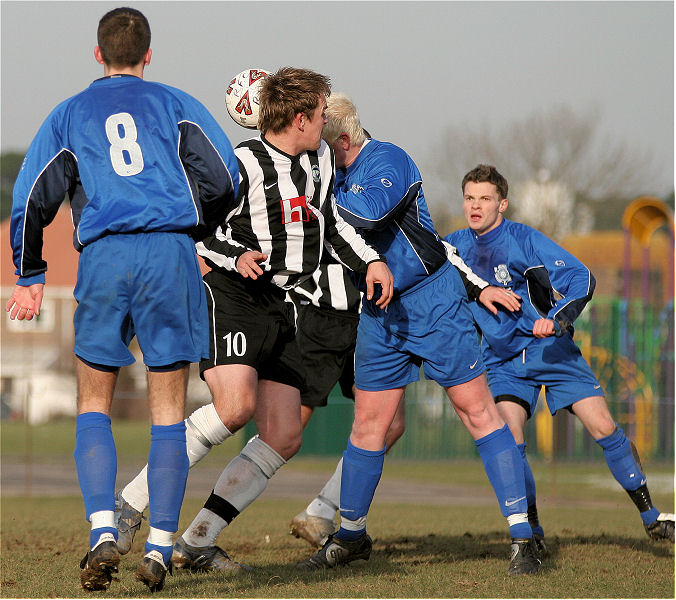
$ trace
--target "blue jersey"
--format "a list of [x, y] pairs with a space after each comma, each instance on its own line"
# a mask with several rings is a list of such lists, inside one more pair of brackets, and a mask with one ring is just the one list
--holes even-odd
[[[339, 214], [350, 224], [359, 229], [366, 241], [384, 255], [393, 274], [395, 294], [399, 294], [411, 288], [444, 265], [447, 259], [445, 249], [435, 230], [424, 197], [420, 172], [411, 158], [400, 148], [392, 144], [371, 139], [365, 142], [355, 160], [347, 169], [337, 169], [334, 191]], [[363, 280], [359, 286], [364, 292]]]
[[505, 360], [518, 354], [532, 342], [536, 340], [532, 333], [533, 324], [537, 319], [546, 318], [572, 324], [591, 298], [595, 287], [595, 280], [588, 268], [572, 255], [541, 233], [528, 226], [505, 219], [498, 227], [479, 237], [469, 228], [454, 232], [445, 238], [457, 251], [474, 273], [493, 285], [512, 290], [522, 298], [521, 310], [513, 313], [499, 309], [497, 317], [477, 301], [470, 304], [474, 318], [482, 332], [483, 340], [484, 358], [489, 365], [496, 359]]
[[42, 259], [42, 231], [53, 219], [66, 194], [70, 197], [74, 228], [74, 246], [79, 250], [109, 233], [172, 232], [189, 233], [198, 239], [212, 233], [234, 207], [238, 186], [238, 164], [227, 136], [202, 104], [178, 89], [129, 75], [115, 75], [96, 80], [84, 91], [58, 105], [46, 119], [29, 148], [15, 184], [11, 220], [11, 235], [16, 271], [21, 285], [43, 283], [47, 264]]

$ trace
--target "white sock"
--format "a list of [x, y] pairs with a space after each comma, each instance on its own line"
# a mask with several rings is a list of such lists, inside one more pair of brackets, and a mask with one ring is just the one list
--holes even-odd
[[228, 522], [217, 515], [209, 509], [202, 508], [182, 535], [183, 540], [190, 546], [202, 547], [206, 547], [215, 545], [216, 540], [221, 531], [228, 525]]
[[97, 529], [106, 527], [113, 528], [115, 527], [114, 520], [114, 511], [103, 510], [94, 512], [90, 515], [91, 529]]
[[167, 531], [155, 528], [151, 526], [149, 532], [147, 540], [148, 543], [158, 546], [173, 546], [172, 536], [172, 532]]
[[340, 528], [350, 531], [360, 531], [366, 529], [366, 516], [361, 517], [356, 520], [350, 520], [345, 518], [341, 516]]
[[199, 433], [206, 438], [211, 445], [219, 445], [232, 435], [232, 434], [220, 419], [213, 403], [211, 403], [194, 411], [186, 420], [186, 425], [196, 428]]
[[[278, 453], [255, 435], [247, 444], [238, 456], [233, 459], [224, 469], [214, 487], [213, 495], [226, 502], [239, 513], [252, 503], [265, 490], [269, 478], [286, 462]], [[203, 508], [198, 514], [182, 536], [185, 542], [192, 546], [202, 547], [214, 545], [219, 534], [229, 524], [227, 519], [210, 509]]]
[[340, 496], [341, 482], [343, 459], [341, 458], [333, 474], [322, 489], [316, 498], [307, 506], [306, 511], [307, 515], [323, 518], [333, 521], [335, 514], [338, 509], [340, 502]]
[[122, 490], [122, 498], [135, 509], [142, 512], [147, 508], [149, 500], [147, 481], [147, 475], [148, 465], [146, 464], [136, 477], [129, 482]]
[[[232, 435], [220, 419], [213, 404], [209, 404], [194, 411], [186, 420], [186, 448], [190, 467], [200, 461], [210, 450], [213, 445], [218, 445]], [[122, 498], [137, 510], [142, 512], [148, 507], [149, 499], [147, 480], [147, 464], [141, 471], [122, 491]]]

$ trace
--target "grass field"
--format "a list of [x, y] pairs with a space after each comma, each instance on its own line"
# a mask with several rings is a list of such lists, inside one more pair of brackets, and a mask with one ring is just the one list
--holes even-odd
[[[289, 521], [305, 504], [306, 500], [261, 497], [225, 530], [218, 541], [236, 560], [254, 567], [252, 572], [234, 576], [181, 574], [168, 578], [165, 589], [154, 596], [172, 598], [288, 598], [674, 598], [674, 546], [648, 540], [632, 502], [618, 486], [609, 486], [605, 464], [532, 464], [538, 486], [540, 513], [551, 552], [538, 576], [507, 577], [509, 542], [505, 523], [496, 507], [469, 502], [464, 506], [442, 506], [438, 502], [407, 504], [375, 503], [369, 516], [369, 531], [375, 541], [371, 560], [328, 572], [306, 574], [295, 571], [294, 564], [311, 554], [309, 545], [286, 534]], [[0, 596], [4, 598], [92, 597], [80, 588], [78, 563], [86, 549], [87, 529], [77, 489], [71, 496], [44, 498], [2, 497]], [[387, 461], [383, 479], [410, 486], [431, 481], [468, 486], [483, 498], [490, 490], [478, 460], [433, 462]], [[32, 462], [72, 462], [72, 422], [32, 429], [30, 440]], [[149, 597], [147, 589], [133, 578], [148, 528], [145, 522], [130, 554], [123, 558], [118, 579], [103, 596], [126, 598]], [[646, 464], [654, 502], [665, 511], [673, 510], [673, 464]], [[146, 451], [147, 426], [121, 424], [114, 429], [119, 445], [126, 445], [119, 462], [141, 462]], [[26, 431], [19, 425], [2, 426], [2, 462], [26, 460]], [[301, 473], [332, 472], [334, 459], [296, 459], [283, 468]], [[186, 498], [181, 515], [181, 532], [202, 504], [203, 499]], [[221, 462], [236, 450], [225, 445], [206, 460]]]

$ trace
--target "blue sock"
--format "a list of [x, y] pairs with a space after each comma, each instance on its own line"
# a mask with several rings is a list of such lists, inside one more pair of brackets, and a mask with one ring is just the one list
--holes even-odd
[[115, 507], [114, 495], [117, 465], [115, 442], [112, 434], [110, 417], [102, 413], [96, 412], [89, 412], [78, 415], [76, 419], [76, 441], [74, 455], [78, 477], [84, 503], [86, 517], [89, 521], [91, 513], [106, 510], [113, 511]]
[[646, 511], [640, 512], [640, 516], [644, 525], [649, 525], [657, 520], [660, 513], [658, 509], [653, 507]]
[[616, 428], [612, 434], [595, 441], [602, 447], [606, 461], [612, 474], [621, 486], [627, 491], [634, 502], [639, 509], [641, 518], [644, 524], [648, 525], [654, 522], [659, 514], [659, 510], [653, 506], [646, 485], [646, 477], [643, 472], [633, 445], [620, 426], [616, 424]]
[[528, 510], [529, 522], [531, 526], [533, 533], [544, 536], [544, 532], [538, 521], [536, 505], [536, 489], [534, 477], [526, 455], [526, 448], [527, 444], [525, 442], [521, 444], [517, 444], [517, 448], [523, 460]]
[[611, 472], [620, 485], [627, 491], [632, 491], [637, 489], [646, 483], [644, 475], [639, 464], [633, 454], [630, 440], [626, 436], [622, 428], [617, 426], [612, 434], [606, 437], [595, 440], [602, 447], [606, 461]]
[[186, 447], [185, 421], [176, 424], [167, 426], [152, 425], [151, 430], [151, 443], [148, 462], [148, 482], [150, 517], [150, 526], [166, 531], [173, 532], [177, 531], [180, 510], [184, 495], [189, 465]]
[[475, 441], [487, 475], [497, 497], [503, 516], [508, 518], [511, 538], [532, 538], [532, 530], [526, 518], [524, 523], [520, 517], [518, 522], [512, 522], [516, 515], [527, 515], [528, 508], [523, 461], [512, 434], [507, 425]]
[[118, 532], [117, 528], [113, 527], [114, 528], [106, 527], [103, 527], [90, 530], [90, 548], [93, 548], [98, 541], [101, 535], [105, 533], [111, 533], [117, 542], [118, 536]]
[[[371, 451], [355, 447], [348, 438], [348, 444], [343, 456], [343, 462], [340, 498], [340, 516], [355, 522], [366, 517], [382, 472], [384, 462], [385, 448], [378, 451]], [[335, 537], [344, 540], [354, 540], [360, 537], [365, 531], [365, 527], [357, 531], [346, 529], [342, 525]]]
[[144, 546], [144, 554], [148, 554], [150, 552], [154, 550], [159, 552], [162, 556], [165, 566], [168, 566], [173, 552], [173, 545], [167, 546], [161, 546], [153, 544], [146, 542]]

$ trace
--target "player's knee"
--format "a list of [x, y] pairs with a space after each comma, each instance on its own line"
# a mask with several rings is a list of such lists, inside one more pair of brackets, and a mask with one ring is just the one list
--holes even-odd
[[287, 444], [287, 448], [285, 452], [281, 454], [285, 460], [289, 460], [293, 456], [300, 450], [302, 443], [302, 436], [299, 431], [299, 434], [290, 439]]
[[589, 427], [590, 433], [594, 439], [598, 439], [607, 437], [613, 434], [616, 428], [616, 424], [612, 419], [608, 420], [604, 420], [594, 424]]
[[287, 432], [286, 435], [279, 435], [279, 431], [275, 436], [260, 434], [261, 439], [278, 453], [283, 459], [287, 461], [299, 451], [302, 443], [302, 434], [300, 430], [297, 432]]
[[214, 406], [223, 424], [233, 433], [246, 425], [254, 416], [256, 405], [256, 398], [254, 393], [244, 393], [234, 397], [222, 398], [224, 397], [214, 396], [213, 401]]

